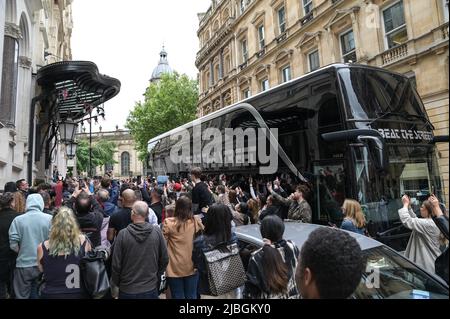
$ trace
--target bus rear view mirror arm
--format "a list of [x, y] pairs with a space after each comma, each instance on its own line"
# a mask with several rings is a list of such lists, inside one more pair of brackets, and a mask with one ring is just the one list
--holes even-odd
[[341, 131], [322, 134], [322, 138], [327, 142], [348, 141], [358, 141], [366, 146], [372, 158], [375, 167], [378, 171], [383, 172], [387, 172], [389, 164], [387, 149], [385, 142], [381, 135], [378, 131], [370, 129], [354, 129], [352, 130]]
[[345, 140], [349, 141], [353, 141], [358, 139], [359, 136], [371, 136], [376, 137], [382, 139], [382, 138], [381, 134], [377, 131], [372, 129], [354, 129], [350, 130], [341, 131], [326, 133], [322, 134], [322, 137], [325, 141], [330, 142], [345, 141]]
[[441, 136], [435, 136], [432, 141], [431, 143], [433, 144], [440, 143], [449, 143], [449, 135], [445, 135]]

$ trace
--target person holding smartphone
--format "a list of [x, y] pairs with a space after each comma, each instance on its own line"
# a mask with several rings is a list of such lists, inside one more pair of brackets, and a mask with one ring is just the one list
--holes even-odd
[[420, 207], [421, 218], [418, 218], [411, 208], [411, 200], [409, 196], [405, 195], [402, 197], [403, 207], [398, 212], [401, 221], [405, 227], [412, 230], [412, 233], [405, 252], [405, 257], [406, 257], [431, 273], [435, 273], [435, 262], [437, 258], [441, 253], [439, 239], [440, 235], [440, 231], [432, 219], [433, 213], [433, 205], [429, 200], [424, 201]]
[[429, 200], [433, 206], [433, 220], [441, 232], [441, 243], [445, 247], [442, 254], [437, 258], [435, 264], [435, 268], [436, 274], [449, 283], [449, 253], [448, 249], [449, 231], [449, 226], [448, 215], [444, 214], [441, 208], [438, 200], [435, 195], [431, 195]]

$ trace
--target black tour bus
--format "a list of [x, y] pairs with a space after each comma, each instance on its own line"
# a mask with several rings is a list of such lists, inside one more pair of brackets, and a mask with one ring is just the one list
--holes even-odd
[[[247, 174], [258, 173], [259, 160], [252, 164], [215, 163], [211, 164], [192, 163], [197, 152], [194, 146], [193, 126], [202, 131], [210, 127], [219, 128], [223, 132], [228, 128], [265, 128], [278, 128], [278, 136], [273, 147], [277, 147], [279, 156], [277, 174], [288, 173], [297, 177], [300, 182], [308, 182], [313, 191], [309, 200], [313, 211], [313, 222], [319, 224], [339, 224], [342, 219], [341, 207], [345, 198], [353, 198], [361, 203], [368, 222], [368, 229], [372, 236], [398, 250], [405, 249], [409, 234], [401, 225], [398, 214], [403, 194], [409, 194], [419, 216], [419, 204], [431, 193], [435, 193], [442, 203], [444, 193], [437, 163], [436, 142], [448, 142], [448, 136], [436, 137], [419, 95], [407, 77], [378, 68], [353, 64], [332, 64], [227, 107], [150, 140], [148, 145], [150, 170], [156, 175], [182, 175], [187, 173], [192, 166], [201, 166], [206, 173]], [[170, 157], [171, 148], [180, 141], [171, 137], [184, 128], [190, 132], [190, 158], [181, 164], [174, 164]], [[250, 145], [256, 145], [254, 137], [246, 137], [243, 150], [247, 160]], [[268, 133], [266, 140], [267, 145], [271, 144]]]

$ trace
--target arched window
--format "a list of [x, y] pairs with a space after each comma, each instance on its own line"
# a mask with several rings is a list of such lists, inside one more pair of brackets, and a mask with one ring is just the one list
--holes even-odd
[[130, 154], [127, 152], [123, 152], [121, 155], [121, 175], [124, 176], [129, 176], [130, 172]]
[[106, 163], [108, 164], [105, 164], [105, 174], [109, 173], [109, 172], [114, 170], [114, 164], [110, 163]]

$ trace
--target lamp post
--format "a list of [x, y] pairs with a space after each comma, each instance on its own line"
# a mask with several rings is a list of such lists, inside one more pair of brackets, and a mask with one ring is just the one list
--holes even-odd
[[89, 128], [89, 168], [88, 177], [93, 177], [91, 176], [92, 174], [92, 107], [90, 111]]
[[70, 118], [68, 118], [59, 124], [60, 127], [61, 141], [67, 144], [72, 142], [74, 141], [74, 137], [78, 126], [78, 124]]
[[66, 149], [67, 157], [72, 160], [73, 159], [76, 157], [76, 152], [78, 144], [78, 143], [74, 142], [68, 143], [66, 145]]

